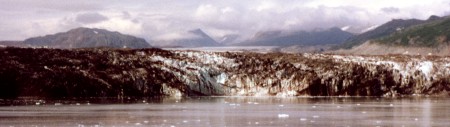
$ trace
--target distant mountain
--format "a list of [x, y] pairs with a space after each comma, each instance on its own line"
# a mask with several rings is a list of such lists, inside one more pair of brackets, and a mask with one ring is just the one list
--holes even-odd
[[235, 42], [240, 36], [236, 34], [228, 34], [230, 35], [226, 35], [221, 38], [220, 39], [218, 42], [218, 43], [226, 45], [229, 44], [235, 43]]
[[34, 46], [46, 46], [56, 48], [80, 48], [101, 47], [124, 48], [124, 47], [129, 48], [149, 48], [150, 44], [145, 41], [144, 39], [135, 37], [130, 35], [125, 35], [118, 32], [112, 32], [107, 30], [94, 28], [85, 28], [81, 27], [79, 28], [73, 29], [66, 32], [57, 33], [52, 35], [48, 35], [41, 37], [35, 37], [27, 39], [23, 43]]
[[15, 47], [29, 47], [29, 45], [24, 44], [23, 41], [0, 41], [0, 47], [6, 46]]
[[255, 41], [274, 38], [281, 36], [282, 32], [283, 31], [277, 30], [273, 30], [275, 31], [261, 31], [256, 33], [250, 41]]
[[441, 19], [441, 17], [436, 16], [432, 16], [427, 20], [410, 19], [406, 20], [400, 19], [395, 19], [373, 29], [358, 35], [352, 37], [339, 46], [339, 48], [343, 48], [348, 49], [361, 44], [369, 40], [376, 39], [390, 35], [395, 32], [400, 31], [409, 27], [437, 20]]
[[418, 25], [399, 31], [397, 31], [390, 35], [377, 39], [373, 40], [374, 43], [389, 45], [402, 46], [426, 47], [435, 47], [443, 45], [447, 45], [450, 44], [450, 17], [442, 18], [430, 17], [427, 23], [422, 24]]
[[196, 29], [194, 30], [188, 31], [188, 33], [195, 36], [196, 37], [192, 37], [179, 39], [165, 40], [153, 41], [153, 45], [155, 46], [162, 47], [206, 47], [221, 46], [221, 44], [217, 42], [204, 32], [200, 29]]
[[339, 28], [332, 28], [325, 30], [317, 30], [309, 32], [305, 31], [299, 31], [285, 34], [279, 31], [260, 32], [255, 35], [254, 38], [237, 45], [246, 46], [291, 46], [295, 45], [308, 46], [323, 45], [336, 44], [340, 44], [349, 38], [354, 35], [348, 32], [343, 31]]

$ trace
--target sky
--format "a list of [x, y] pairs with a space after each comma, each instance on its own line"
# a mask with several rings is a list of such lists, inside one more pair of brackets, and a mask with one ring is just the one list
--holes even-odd
[[0, 40], [21, 40], [31, 37], [40, 36], [62, 32], [79, 27], [100, 28], [141, 37], [147, 40], [162, 40], [182, 38], [188, 36], [186, 30], [201, 29], [217, 40], [226, 35], [239, 35], [241, 40], [250, 39], [256, 32], [278, 30], [289, 31], [327, 29], [333, 27], [338, 27], [351, 32], [357, 33], [384, 23], [393, 19], [427, 19], [430, 15], [445, 16], [450, 14], [450, 0], [445, 0], [0, 0]]

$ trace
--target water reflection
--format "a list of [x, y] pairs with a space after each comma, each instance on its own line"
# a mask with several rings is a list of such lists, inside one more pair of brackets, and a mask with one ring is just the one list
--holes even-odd
[[444, 98], [430, 98], [426, 97], [418, 98], [370, 98], [362, 97], [358, 98], [340, 97], [306, 98], [249, 97], [195, 97], [191, 98], [167, 98], [136, 100], [131, 103], [119, 104], [113, 104], [118, 100], [108, 101], [68, 101], [64, 102], [56, 101], [49, 101], [43, 102], [38, 105], [18, 106], [4, 106], [0, 107], [0, 126], [20, 126], [24, 125], [31, 126], [35, 125], [40, 126], [44, 125], [51, 126], [168, 126], [166, 127], [175, 126], [304, 126], [308, 127], [323, 126], [340, 126], [344, 127], [371, 126], [448, 126], [450, 117], [450, 99]]

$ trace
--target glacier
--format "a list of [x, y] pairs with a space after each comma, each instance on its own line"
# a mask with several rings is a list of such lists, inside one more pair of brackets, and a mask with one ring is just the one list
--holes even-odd
[[338, 55], [332, 54], [313, 54], [309, 53], [299, 54], [272, 53], [236, 52], [216, 52], [184, 50], [138, 49], [77, 49], [67, 50], [39, 48], [0, 48], [1, 65], [0, 72], [0, 97], [40, 96], [45, 97], [115, 97], [122, 98], [131, 96], [135, 97], [166, 96], [180, 97], [185, 96], [276, 96], [280, 97], [301, 96], [383, 96], [392, 97], [401, 96], [424, 95], [448, 96], [450, 89], [450, 57], [442, 56], [383, 55], [379, 56]]

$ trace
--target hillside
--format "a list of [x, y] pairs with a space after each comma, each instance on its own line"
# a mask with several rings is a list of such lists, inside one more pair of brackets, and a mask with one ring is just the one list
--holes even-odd
[[443, 19], [437, 20], [423, 24], [412, 27], [401, 31], [398, 31], [389, 36], [383, 37], [379, 39], [374, 40], [374, 43], [382, 44], [386, 45], [399, 46], [421, 47], [425, 47], [438, 48], [438, 46], [446, 45], [450, 44], [450, 18], [445, 18]]
[[326, 45], [333, 44], [339, 44], [343, 42], [349, 38], [353, 35], [338, 28], [330, 28], [332, 29], [313, 31], [309, 32], [305, 31], [299, 31], [291, 33], [283, 34], [279, 31], [274, 31], [259, 33], [256, 34], [254, 38], [244, 42], [243, 42], [236, 45], [245, 46], [292, 46], [296, 45], [305, 46]]
[[90, 28], [85, 28], [81, 27], [79, 28], [73, 29], [66, 32], [57, 33], [52, 35], [49, 35], [38, 37], [29, 38], [24, 41], [24, 43], [32, 46], [45, 46], [55, 48], [81, 48], [100, 47], [123, 48], [148, 48], [151, 46], [144, 39], [135, 37], [130, 35], [125, 35], [118, 32], [112, 32], [104, 29]]
[[403, 19], [395, 19], [384, 24], [374, 29], [358, 35], [352, 37], [347, 40], [341, 45], [337, 48], [351, 49], [352, 47], [360, 45], [369, 40], [377, 39], [380, 38], [388, 36], [396, 32], [401, 31], [410, 27], [421, 24], [438, 20], [442, 19], [440, 18], [442, 17], [435, 16], [431, 16], [430, 18], [426, 20], [410, 19], [405, 20]]

